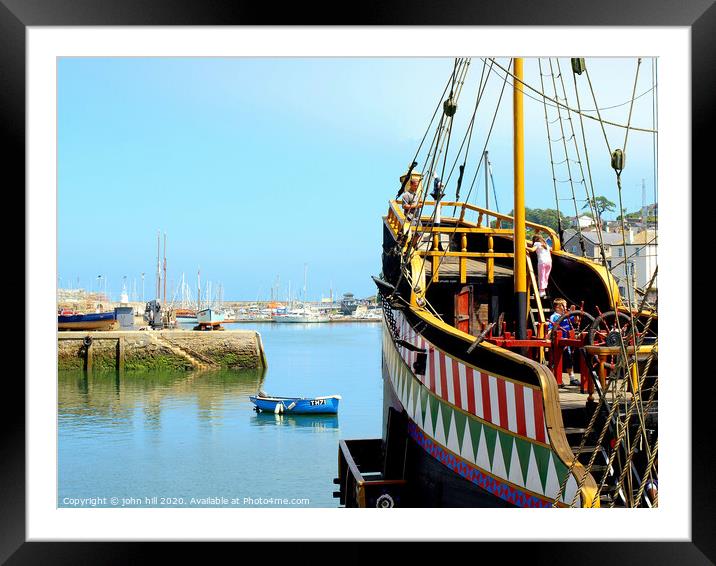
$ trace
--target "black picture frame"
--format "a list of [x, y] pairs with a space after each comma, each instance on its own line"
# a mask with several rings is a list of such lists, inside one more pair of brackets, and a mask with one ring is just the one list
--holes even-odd
[[[0, 0], [0, 107], [4, 153], [6, 193], [25, 194], [25, 83], [26, 27], [35, 26], [295, 25], [448, 25], [681, 26], [691, 28], [692, 123], [692, 169], [693, 187], [700, 178], [710, 189], [713, 182], [706, 169], [709, 163], [716, 87], [716, 7], [713, 0], [691, 0], [677, 3], [670, 0], [561, 0], [554, 2], [514, 0], [489, 1], [453, 0], [442, 2], [364, 2], [351, 5], [345, 12], [336, 12], [337, 3], [290, 3], [278, 10], [262, 4], [243, 1], [143, 0]], [[555, 563], [601, 564], [612, 562], [646, 564], [713, 564], [716, 560], [716, 507], [714, 429], [710, 408], [711, 392], [699, 395], [692, 377], [693, 355], [702, 344], [695, 339], [691, 352], [683, 352], [683, 375], [671, 377], [683, 380], [685, 388], [691, 378], [692, 471], [691, 486], [691, 542], [555, 542], [510, 544], [509, 549], [494, 549], [509, 556], [510, 562], [533, 561]], [[141, 562], [151, 557], [142, 543], [26, 542], [25, 415], [25, 384], [14, 375], [6, 375], [0, 451], [0, 560], [9, 564]], [[185, 546], [160, 549], [165, 560], [177, 551], [190, 560], [194, 551], [206, 561], [205, 550], [191, 550]], [[565, 529], [581, 529], [574, 520], [564, 514]], [[707, 370], [699, 386], [708, 388], [711, 372]], [[375, 558], [371, 550], [360, 547], [357, 554]], [[680, 232], [687, 246], [692, 236], [687, 229]], [[691, 305], [685, 305], [681, 312], [692, 313]], [[23, 199], [14, 206], [24, 208]], [[692, 226], [689, 218], [683, 227]]]

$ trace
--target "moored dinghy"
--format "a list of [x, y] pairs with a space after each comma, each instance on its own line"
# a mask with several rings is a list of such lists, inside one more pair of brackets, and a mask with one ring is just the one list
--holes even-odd
[[301, 397], [285, 397], [271, 396], [259, 391], [257, 395], [249, 397], [258, 412], [272, 412], [278, 414], [286, 413], [297, 414], [336, 414], [338, 410], [338, 406], [341, 395], [333, 395], [309, 398]]
[[79, 313], [67, 314], [58, 314], [58, 330], [114, 330], [118, 325], [117, 317], [115, 312], [99, 312], [97, 313], [91, 313], [83, 314]]

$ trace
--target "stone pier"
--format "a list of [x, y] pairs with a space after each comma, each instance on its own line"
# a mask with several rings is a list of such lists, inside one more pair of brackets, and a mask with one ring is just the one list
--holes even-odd
[[70, 369], [103, 370], [211, 369], [215, 368], [250, 369], [265, 368], [267, 363], [260, 335], [257, 331], [241, 330], [207, 331], [173, 330], [154, 331], [150, 330], [132, 330], [128, 331], [58, 331], [58, 366], [59, 370]]

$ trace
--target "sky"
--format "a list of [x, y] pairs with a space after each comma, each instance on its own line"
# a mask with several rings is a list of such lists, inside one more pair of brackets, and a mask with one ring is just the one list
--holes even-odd
[[[96, 291], [101, 284], [116, 301], [125, 281], [132, 300], [154, 299], [158, 232], [167, 242], [167, 295], [172, 299], [183, 276], [195, 295], [198, 270], [204, 291], [209, 281], [215, 292], [221, 284], [224, 300], [268, 300], [274, 288], [280, 299], [299, 295], [311, 301], [352, 291], [359, 299], [376, 293], [370, 276], [380, 274], [382, 218], [400, 186], [399, 179], [413, 159], [455, 64], [450, 58], [60, 58], [58, 70], [58, 286]], [[473, 111], [481, 78], [489, 76], [478, 109], [460, 198], [484, 206], [483, 172], [469, 191], [495, 111], [495, 123], [487, 143], [500, 212], [512, 210], [513, 180], [511, 84], [497, 105], [505, 74], [497, 67], [483, 73], [484, 59], [472, 58], [459, 101], [446, 163], [452, 164]], [[602, 119], [624, 124], [631, 118], [632, 126], [654, 129], [653, 60], [587, 58], [588, 75], [577, 76], [581, 109], [600, 108]], [[525, 201], [528, 208], [556, 208], [543, 101], [525, 88]], [[656, 200], [653, 134], [631, 130], [626, 145], [626, 166], [621, 177], [621, 201], [627, 213], [641, 209], [643, 182], [648, 205]], [[624, 148], [625, 129], [606, 125], [606, 139], [597, 121], [585, 120], [589, 164], [595, 192], [618, 204], [620, 196], [609, 156], [610, 149]], [[560, 209], [568, 216], [575, 212], [556, 110], [549, 107], [552, 148]], [[559, 59], [569, 107], [577, 107], [569, 59]], [[525, 58], [525, 83], [542, 91], [537, 58]], [[554, 95], [548, 60], [541, 59], [545, 94]], [[572, 178], [580, 180], [573, 142], [567, 134]], [[574, 183], [580, 213], [585, 197], [583, 185]], [[572, 113], [572, 125], [582, 142], [578, 116]], [[446, 187], [448, 198], [455, 195], [455, 178]], [[418, 156], [418, 171], [424, 166], [425, 149]], [[498, 58], [496, 62], [506, 69], [510, 59]], [[579, 149], [585, 176], [587, 158]], [[490, 186], [490, 206], [496, 207]], [[631, 107], [632, 91], [638, 97]]]

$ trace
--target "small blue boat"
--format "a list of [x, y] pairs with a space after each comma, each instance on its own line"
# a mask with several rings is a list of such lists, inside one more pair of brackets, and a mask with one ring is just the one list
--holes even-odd
[[276, 397], [260, 393], [255, 396], [249, 396], [251, 402], [255, 404], [255, 409], [260, 412], [270, 412], [280, 414], [336, 414], [338, 410], [338, 406], [341, 395], [335, 395], [310, 398], [296, 397]]
[[102, 312], [98, 313], [78, 314], [58, 314], [58, 330], [109, 330], [114, 329], [118, 325], [116, 312]]

